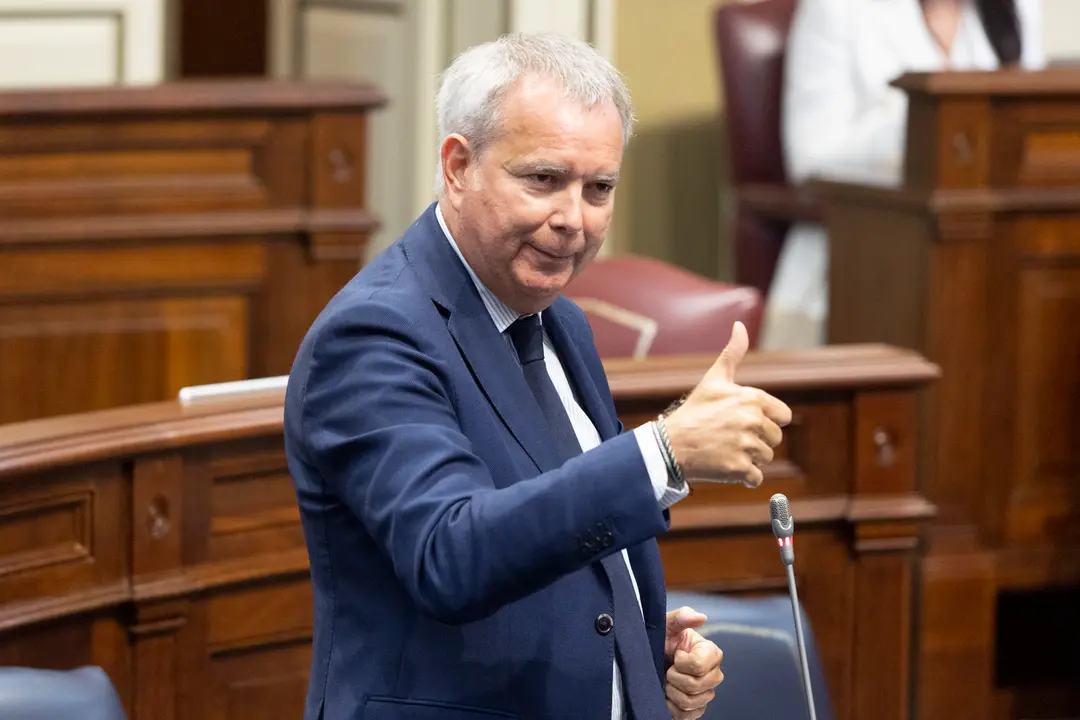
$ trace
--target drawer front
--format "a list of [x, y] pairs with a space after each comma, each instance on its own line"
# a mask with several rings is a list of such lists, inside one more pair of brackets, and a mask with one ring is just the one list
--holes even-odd
[[194, 452], [185, 458], [185, 491], [190, 525], [185, 556], [189, 564], [230, 563], [279, 557], [283, 554], [293, 552], [302, 553], [306, 550], [297, 502], [280, 437], [275, 439], [233, 444], [203, 452]]
[[209, 119], [137, 121], [114, 123], [75, 123], [0, 127], [0, 213], [11, 220], [152, 213], [184, 213], [250, 210], [302, 203], [303, 195], [303, 166], [307, 125], [301, 120]]
[[124, 503], [124, 480], [120, 464], [83, 467], [77, 472], [54, 477], [47, 474], [0, 486], [0, 612], [0, 625], [29, 609], [23, 601], [51, 599], [47, 604], [54, 605], [56, 597], [69, 597], [73, 603], [92, 602], [97, 594], [123, 595], [122, 579], [126, 570], [127, 524], [121, 514]]
[[1004, 104], [994, 117], [993, 160], [990, 184], [994, 187], [1071, 187], [1080, 185], [1080, 109], [1075, 104], [1025, 100]]

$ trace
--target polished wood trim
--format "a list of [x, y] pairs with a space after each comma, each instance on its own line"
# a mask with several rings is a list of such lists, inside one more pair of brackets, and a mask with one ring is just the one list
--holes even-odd
[[819, 222], [823, 219], [823, 210], [820, 199], [812, 188], [807, 186], [797, 186], [754, 184], [740, 185], [736, 190], [736, 201], [745, 209], [764, 216], [781, 220]]
[[843, 202], [858, 205], [884, 206], [912, 212], [953, 213], [1007, 213], [1037, 211], [1067, 211], [1080, 209], [1080, 187], [994, 189], [988, 188], [923, 190], [912, 188], [899, 188], [892, 185], [859, 184], [847, 182], [814, 180], [809, 183], [826, 199], [826, 205]]
[[[841, 522], [858, 523], [923, 520], [934, 517], [935, 507], [921, 496], [904, 494], [863, 497], [845, 495], [826, 497], [806, 497], [798, 499], [798, 516], [796, 520], [800, 527], [808, 525]], [[769, 508], [758, 501], [754, 503], [696, 505], [688, 504], [680, 507], [678, 514], [672, 514], [671, 532], [703, 529], [729, 530], [770, 527]]]
[[910, 494], [912, 495], [882, 495], [860, 496], [852, 500], [845, 518], [854, 523], [883, 522], [902, 520], [928, 519], [936, 514], [936, 507], [923, 496]]
[[327, 210], [295, 208], [288, 208], [231, 212], [89, 217], [83, 216], [73, 218], [14, 221], [7, 221], [0, 225], [0, 246], [33, 245], [38, 246], [56, 243], [106, 243], [118, 240], [153, 238], [194, 238], [224, 236], [237, 237], [271, 234], [291, 234], [330, 231], [374, 232], [381, 224], [372, 212], [362, 209]]
[[126, 579], [119, 582], [56, 597], [46, 597], [20, 602], [0, 604], [0, 632], [37, 623], [116, 606], [131, 600], [132, 595], [130, 583]]
[[[904, 386], [920, 384], [939, 377], [939, 369], [914, 352], [878, 345], [848, 345], [816, 348], [805, 353], [762, 352], [749, 355], [740, 366], [736, 378], [738, 383], [770, 390], [797, 388], [801, 390], [818, 389], [867, 383], [875, 387]], [[653, 357], [645, 362], [620, 359], [604, 362], [611, 388], [615, 395], [631, 395], [637, 398], [665, 397], [690, 390], [717, 359], [712, 355]]]
[[1080, 68], [1064, 66], [1050, 68], [1036, 72], [1022, 69], [1007, 69], [992, 71], [913, 72], [904, 74], [890, 84], [914, 95], [965, 96], [983, 97], [987, 95], [1032, 96], [1075, 96], [1080, 83]]
[[174, 82], [160, 85], [92, 88], [73, 88], [64, 92], [49, 90], [20, 90], [0, 93], [0, 118], [54, 116], [66, 119], [80, 115], [92, 115], [96, 118], [119, 116], [202, 111], [213, 111], [220, 114], [238, 114], [256, 111], [313, 111], [371, 109], [386, 105], [387, 95], [373, 84], [359, 81], [220, 81]]
[[301, 575], [309, 573], [309, 559], [306, 549], [296, 551], [245, 558], [224, 562], [203, 564], [187, 568], [182, 572], [148, 580], [140, 579], [135, 582], [130, 596], [137, 602], [155, 601], [188, 595], [195, 592], [202, 592], [226, 586], [239, 586], [246, 583], [264, 580], [269, 577], [284, 578], [294, 575]]

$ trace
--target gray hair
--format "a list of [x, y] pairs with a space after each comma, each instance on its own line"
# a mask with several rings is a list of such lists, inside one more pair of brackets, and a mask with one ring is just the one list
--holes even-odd
[[[472, 47], [458, 56], [443, 74], [437, 98], [437, 116], [440, 145], [449, 134], [460, 134], [468, 140], [475, 152], [480, 153], [497, 137], [500, 106], [507, 92], [524, 76], [533, 75], [554, 80], [564, 88], [567, 97], [588, 107], [610, 102], [616, 107], [622, 123], [624, 147], [633, 134], [634, 118], [629, 91], [619, 71], [590, 45], [582, 41], [550, 33], [529, 34], [515, 33], [505, 35], [496, 40]], [[441, 161], [436, 174], [435, 190], [438, 196], [443, 192]]]

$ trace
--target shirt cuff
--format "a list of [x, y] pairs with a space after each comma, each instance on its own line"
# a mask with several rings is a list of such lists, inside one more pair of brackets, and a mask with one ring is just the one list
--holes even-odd
[[668, 485], [668, 471], [662, 452], [652, 429], [652, 422], [637, 427], [634, 433], [644, 461], [654, 492], [657, 501], [662, 509], [666, 509], [689, 495], [689, 486], [685, 484], [681, 490], [674, 489]]

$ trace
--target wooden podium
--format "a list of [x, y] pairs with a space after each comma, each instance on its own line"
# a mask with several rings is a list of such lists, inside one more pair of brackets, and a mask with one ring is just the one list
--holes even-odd
[[1075, 609], [1080, 601], [1080, 324], [1080, 70], [1042, 72], [910, 74], [894, 83], [910, 96], [905, 172], [899, 188], [821, 182], [831, 247], [829, 343], [884, 342], [918, 350], [942, 367], [943, 379], [924, 398], [927, 497], [939, 507], [922, 572], [917, 702], [919, 720], [1074, 717], [1080, 707], [1080, 662], [1060, 662], [1049, 650], [1080, 638]]
[[184, 386], [287, 374], [302, 338], [321, 308], [360, 268], [368, 239], [379, 223], [365, 201], [368, 116], [387, 101], [379, 89], [365, 83], [234, 80], [135, 87], [0, 92], [0, 424], [170, 399]]

